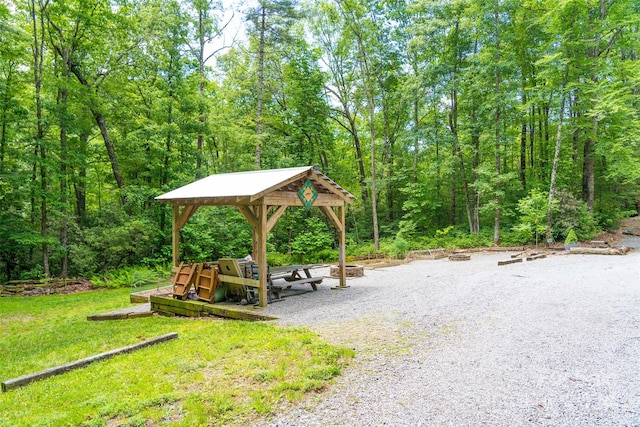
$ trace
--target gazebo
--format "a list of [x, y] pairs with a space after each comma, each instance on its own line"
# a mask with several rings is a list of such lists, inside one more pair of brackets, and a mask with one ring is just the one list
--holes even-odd
[[155, 200], [173, 205], [172, 238], [172, 256], [174, 270], [178, 267], [180, 260], [180, 230], [200, 206], [234, 206], [244, 215], [252, 229], [253, 251], [252, 258], [258, 262], [259, 302], [262, 307], [267, 306], [267, 278], [266, 243], [268, 234], [288, 207], [293, 206], [310, 208], [318, 207], [334, 226], [339, 234], [339, 273], [340, 287], [346, 287], [345, 222], [345, 204], [353, 201], [355, 197], [315, 167], [301, 167], [219, 174], [214, 174], [159, 196]]

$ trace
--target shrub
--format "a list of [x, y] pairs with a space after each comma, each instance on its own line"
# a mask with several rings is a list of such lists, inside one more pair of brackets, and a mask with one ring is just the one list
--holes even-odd
[[334, 240], [333, 236], [329, 231], [325, 222], [316, 217], [305, 218], [305, 227], [304, 231], [296, 235], [291, 244], [292, 254], [297, 256], [301, 260], [307, 260], [319, 252], [333, 247]]
[[[519, 237], [520, 242], [524, 244], [534, 242], [537, 244], [546, 234], [547, 215], [548, 205], [548, 194], [536, 189], [532, 189], [527, 196], [518, 201], [517, 209], [520, 214], [519, 223], [515, 225], [512, 229]], [[557, 201], [554, 201], [553, 207], [557, 207]]]
[[139, 287], [147, 284], [156, 283], [160, 281], [165, 280], [169, 277], [171, 268], [167, 265], [162, 266], [157, 266], [153, 268], [140, 266], [128, 267], [110, 270], [101, 275], [95, 276], [91, 279], [93, 286], [98, 287], [114, 288], [135, 287]]
[[397, 236], [394, 240], [390, 253], [393, 258], [400, 259], [404, 259], [409, 249], [409, 244], [406, 240], [399, 236]]
[[578, 239], [576, 234], [574, 230], [572, 229], [570, 229], [565, 239], [565, 244], [573, 244], [578, 243]]

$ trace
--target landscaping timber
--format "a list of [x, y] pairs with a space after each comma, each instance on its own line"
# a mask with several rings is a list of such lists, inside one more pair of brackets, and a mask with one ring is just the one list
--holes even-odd
[[523, 259], [521, 258], [513, 258], [515, 259], [511, 259], [502, 261], [498, 261], [498, 266], [501, 266], [515, 263], [519, 263], [523, 261]]
[[142, 291], [138, 291], [130, 294], [130, 302], [134, 304], [139, 303], [148, 303], [150, 295], [171, 295], [172, 291], [172, 285], [167, 285], [169, 286], [164, 286], [152, 289]]
[[202, 301], [188, 300], [183, 301], [167, 297], [150, 295], [151, 310], [160, 314], [170, 313], [184, 316], [195, 317], [199, 317], [209, 315], [240, 320], [258, 321], [271, 320], [276, 320], [275, 317], [269, 316], [256, 312], [239, 308], [234, 305], [221, 303], [211, 304]]
[[597, 248], [579, 247], [569, 249], [569, 253], [574, 254], [583, 254], [606, 255], [625, 255], [632, 249], [628, 247], [612, 248]]
[[452, 261], [463, 261], [470, 260], [470, 255], [458, 253], [448, 256], [450, 257], [447, 258]]
[[87, 321], [95, 321], [118, 320], [138, 318], [147, 317], [151, 317], [153, 313], [150, 308], [150, 304], [148, 303], [140, 304], [135, 306], [113, 311], [106, 313], [98, 314], [87, 316]]
[[546, 258], [546, 254], [533, 254], [530, 256], [526, 257], [526, 261], [532, 261], [540, 259]]
[[178, 338], [178, 333], [173, 332], [167, 334], [124, 347], [95, 355], [55, 367], [2, 382], [2, 391], [4, 392], [24, 386], [30, 383], [64, 373], [73, 370], [84, 367], [92, 363], [130, 352], [156, 344]]
[[435, 260], [445, 258], [447, 257], [447, 254], [443, 248], [439, 248], [435, 249], [410, 251], [405, 258], [408, 260]]

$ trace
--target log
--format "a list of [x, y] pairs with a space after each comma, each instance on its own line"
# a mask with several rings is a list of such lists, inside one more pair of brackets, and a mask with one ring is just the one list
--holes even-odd
[[515, 259], [511, 259], [502, 261], [498, 261], [498, 266], [506, 265], [515, 263], [519, 263], [523, 261], [523, 259], [521, 258], [513, 258]]
[[36, 381], [47, 378], [80, 368], [84, 367], [92, 363], [110, 358], [118, 355], [128, 353], [146, 347], [159, 343], [174, 339], [178, 337], [177, 333], [173, 332], [164, 335], [124, 347], [95, 355], [55, 367], [2, 382], [2, 391], [6, 392], [13, 389], [18, 388]]
[[606, 255], [626, 255], [631, 249], [627, 247], [615, 248], [600, 248], [578, 247], [570, 248], [569, 253], [574, 254], [583, 254]]

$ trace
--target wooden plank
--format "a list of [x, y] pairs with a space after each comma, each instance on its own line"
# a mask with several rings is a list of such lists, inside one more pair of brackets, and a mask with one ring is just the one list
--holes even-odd
[[221, 317], [235, 319], [239, 320], [260, 321], [267, 321], [276, 320], [278, 318], [259, 313], [255, 313], [245, 310], [237, 309], [224, 305], [208, 305], [204, 307], [204, 311], [210, 314]]
[[512, 259], [503, 261], [498, 261], [498, 266], [501, 266], [510, 264], [523, 262], [523, 258], [514, 258], [516, 259]]
[[182, 300], [176, 299], [169, 297], [156, 296], [152, 295], [150, 298], [150, 303], [154, 304], [172, 307], [176, 307], [198, 311], [202, 305], [206, 304], [205, 302], [194, 300]]
[[162, 313], [168, 312], [170, 313], [188, 317], [200, 317], [202, 312], [200, 311], [179, 307], [152, 303], [151, 308], [152, 311]]
[[86, 316], [88, 321], [99, 321], [116, 320], [120, 320], [138, 318], [150, 317], [154, 314], [150, 311], [146, 312], [142, 312], [120, 313], [109, 313]]
[[534, 254], [536, 255], [532, 255], [526, 258], [527, 261], [532, 261], [540, 259], [546, 258], [546, 254]]
[[232, 276], [226, 275], [219, 275], [220, 282], [223, 282], [248, 286], [259, 288], [260, 286], [260, 281], [258, 280], [251, 279]]
[[92, 363], [110, 358], [118, 355], [127, 353], [156, 344], [178, 338], [178, 333], [173, 332], [167, 334], [124, 347], [113, 350], [78, 360], [31, 374], [29, 374], [2, 382], [2, 391], [4, 392], [21, 387], [30, 383], [86, 366]]

